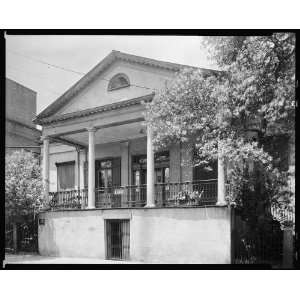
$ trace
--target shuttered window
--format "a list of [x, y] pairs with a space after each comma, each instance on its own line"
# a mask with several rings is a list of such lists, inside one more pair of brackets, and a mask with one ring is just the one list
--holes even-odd
[[74, 189], [75, 185], [75, 161], [69, 161], [71, 162], [56, 163], [57, 171], [57, 187], [58, 191], [63, 190], [70, 189]]

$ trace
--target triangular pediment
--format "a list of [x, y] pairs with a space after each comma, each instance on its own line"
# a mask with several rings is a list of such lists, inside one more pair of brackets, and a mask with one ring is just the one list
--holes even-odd
[[[113, 51], [66, 92], [38, 115], [34, 122], [38, 123], [43, 119], [73, 113], [98, 107], [138, 98], [156, 92], [164, 87], [166, 82], [172, 78], [179, 69], [187, 66], [150, 59], [143, 57], [128, 54], [117, 51]], [[117, 74], [125, 74], [129, 80], [130, 84], [123, 88], [112, 90], [109, 89], [109, 81]]]

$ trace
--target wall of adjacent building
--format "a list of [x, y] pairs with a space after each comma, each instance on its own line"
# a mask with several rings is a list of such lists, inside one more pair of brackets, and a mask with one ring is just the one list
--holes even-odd
[[114, 219], [130, 219], [130, 260], [152, 263], [190, 263], [227, 264], [231, 262], [231, 237], [230, 208], [213, 206], [211, 207], [187, 208], [164, 208], [120, 209], [102, 209], [74, 211], [41, 212], [39, 218], [45, 221], [45, 225], [39, 225], [39, 253], [43, 255], [69, 257], [93, 257], [105, 259], [105, 220]]
[[37, 93], [34, 91], [10, 79], [6, 78], [6, 118], [20, 122], [31, 127], [35, 127], [33, 123], [32, 124], [32, 120], [36, 115], [36, 97]]
[[[23, 125], [19, 123], [17, 123], [13, 121], [6, 120], [5, 125], [5, 145], [10, 147], [27, 146], [27, 147], [32, 146], [39, 146], [39, 140], [41, 135], [40, 131], [34, 128], [30, 128]], [[39, 153], [40, 153], [40, 148], [25, 148], [34, 152]], [[6, 148], [7, 151], [13, 151], [20, 148]]]
[[[41, 135], [40, 131], [36, 129], [32, 121], [36, 114], [36, 92], [10, 79], [6, 78], [6, 110], [5, 143], [7, 152], [9, 152], [20, 149], [19, 146], [28, 146], [25, 148], [37, 153], [41, 153], [39, 148], [26, 148], [29, 146], [39, 146], [39, 140]], [[18, 147], [16, 148], [10, 148], [12, 147]]]

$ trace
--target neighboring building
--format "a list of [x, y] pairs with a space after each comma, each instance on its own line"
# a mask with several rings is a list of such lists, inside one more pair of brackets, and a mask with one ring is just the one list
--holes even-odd
[[6, 78], [6, 130], [5, 141], [6, 151], [11, 151], [23, 148], [32, 151], [36, 153], [40, 153], [39, 143], [41, 132], [36, 128], [32, 121], [36, 114], [36, 92], [10, 79]]
[[[129, 259], [147, 262], [170, 263], [231, 263], [232, 255], [232, 240], [231, 210], [227, 205], [225, 199], [227, 188], [224, 177], [224, 168], [220, 161], [213, 166], [213, 172], [208, 174], [203, 170], [192, 167], [185, 163], [192, 160], [193, 150], [186, 144], [175, 144], [168, 148], [154, 154], [151, 137], [151, 128], [146, 128], [144, 122], [145, 103], [154, 99], [156, 91], [163, 88], [166, 82], [174, 78], [176, 72], [185, 66], [112, 51], [109, 55], [59, 98], [36, 117], [35, 123], [43, 126], [43, 165], [45, 193], [54, 210], [40, 213], [39, 240], [39, 252], [43, 255], [105, 258], [110, 259]], [[203, 69], [206, 73], [216, 71]]]

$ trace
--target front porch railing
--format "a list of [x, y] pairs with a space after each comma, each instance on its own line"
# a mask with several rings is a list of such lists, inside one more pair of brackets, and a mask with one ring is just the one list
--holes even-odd
[[[155, 184], [155, 203], [156, 207], [196, 206], [213, 205], [217, 203], [217, 179], [210, 180], [206, 180], [177, 183], [169, 183]], [[131, 186], [117, 187], [99, 188], [95, 190], [95, 208], [126, 208], [143, 207], [146, 205], [147, 185], [133, 185]], [[49, 203], [51, 208], [60, 209], [64, 209], [68, 208], [73, 209], [80, 209], [87, 206], [88, 198], [88, 193], [87, 189], [82, 189], [80, 190], [75, 190], [55, 192], [49, 193]]]
[[212, 205], [216, 204], [217, 200], [217, 179], [212, 179], [210, 180], [205, 180], [188, 182], [178, 183], [156, 184], [155, 187], [155, 200], [156, 206], [164, 207], [189, 206], [195, 206]]
[[146, 185], [132, 185], [134, 186], [114, 187], [102, 188], [96, 189], [95, 204], [96, 208], [108, 208], [129, 207], [144, 207], [146, 204], [146, 199], [147, 189]]
[[76, 189], [76, 190], [61, 191], [55, 192], [50, 192], [49, 195], [49, 204], [50, 208], [61, 209], [65, 209], [69, 208], [74, 209], [79, 209], [83, 207], [83, 204], [86, 208], [87, 204], [88, 194], [88, 190], [86, 189], [79, 189], [81, 190]]

